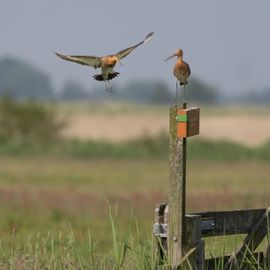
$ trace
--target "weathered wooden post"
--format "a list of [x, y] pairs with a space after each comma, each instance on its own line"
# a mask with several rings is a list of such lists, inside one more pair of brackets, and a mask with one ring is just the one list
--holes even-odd
[[169, 130], [170, 134], [169, 151], [169, 202], [168, 200], [169, 208], [168, 233], [168, 260], [170, 265], [178, 265], [183, 255], [182, 251], [183, 243], [184, 224], [185, 206], [185, 182], [186, 180], [183, 174], [183, 154], [184, 144], [184, 140], [179, 139], [177, 136], [177, 122], [176, 117], [178, 108], [174, 106], [170, 108], [170, 123]]
[[173, 106], [170, 109], [170, 125], [169, 129], [170, 134], [169, 157], [169, 198], [168, 235], [167, 239], [168, 251], [168, 258], [169, 264], [173, 267], [177, 267], [180, 263], [186, 251], [187, 253], [185, 242], [186, 230], [185, 226], [186, 204], [186, 161], [187, 137], [195, 135], [199, 133], [199, 108], [187, 108], [187, 103], [183, 103], [183, 107]]

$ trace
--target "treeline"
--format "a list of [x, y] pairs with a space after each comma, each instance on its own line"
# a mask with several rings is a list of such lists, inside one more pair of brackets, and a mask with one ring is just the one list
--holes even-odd
[[[50, 76], [40, 69], [31, 64], [12, 57], [7, 57], [0, 60], [0, 96], [9, 96], [17, 100], [29, 100], [27, 99], [40, 100], [69, 101], [69, 102], [85, 100], [97, 101], [106, 99], [110, 100], [125, 101], [150, 104], [165, 104], [172, 103], [175, 97], [175, 88], [171, 89], [164, 81], [156, 80], [134, 80], [121, 87], [117, 86], [117, 81], [114, 81], [114, 93], [112, 96], [104, 90], [104, 85], [96, 82], [95, 86], [89, 89], [85, 87], [78, 81], [69, 80], [65, 82], [61, 89], [54, 89]], [[189, 101], [208, 104], [225, 103], [259, 104], [266, 105], [270, 104], [270, 87], [259, 91], [250, 91], [242, 95], [238, 95], [230, 96], [222, 94], [216, 87], [207, 84], [193, 75], [188, 86], [186, 93], [186, 97]]]
[[[175, 98], [175, 90], [172, 91], [165, 82], [156, 80], [138, 81], [131, 81], [122, 87], [117, 86], [117, 82], [115, 82], [114, 89], [113, 88], [114, 94], [112, 95], [105, 91], [103, 83], [97, 87], [87, 91], [84, 87], [77, 82], [73, 81], [67, 81], [61, 90], [58, 95], [58, 99], [65, 101], [95, 100], [102, 100], [106, 99], [120, 101], [126, 101], [138, 103], [155, 104], [170, 104]], [[212, 87], [206, 85], [202, 82], [196, 79], [192, 79], [188, 87], [188, 91], [186, 91], [186, 97], [190, 100], [202, 103], [217, 103], [219, 98], [218, 91]]]
[[[8, 57], [0, 60], [0, 96], [8, 96], [16, 100], [26, 100], [30, 99], [37, 100], [51, 100], [68, 101], [93, 100], [91, 101], [108, 99], [113, 100], [120, 100], [139, 103], [151, 103], [156, 104], [171, 103], [175, 97], [175, 89], [170, 89], [168, 85], [162, 81], [154, 80], [141, 80], [132, 81], [121, 87], [117, 87], [117, 80], [114, 84], [114, 93], [112, 96], [104, 90], [104, 84], [98, 84], [95, 88], [87, 89], [79, 82], [70, 80], [66, 81], [61, 89], [54, 89], [50, 78], [48, 74], [36, 67], [23, 61], [13, 58]], [[192, 78], [186, 94], [189, 100], [205, 103], [214, 103], [218, 101], [219, 95], [217, 89], [206, 84], [196, 78]]]
[[55, 106], [51, 106], [43, 102], [30, 101], [19, 102], [14, 100], [9, 97], [4, 97], [0, 99], [0, 144], [13, 143], [15, 142], [20, 144], [29, 143], [34, 144], [58, 140], [61, 129], [65, 126], [65, 121], [58, 116], [56, 110]]
[[251, 104], [258, 105], [269, 105], [270, 103], [270, 87], [268, 88], [263, 89], [260, 91], [249, 91], [246, 93], [238, 96], [232, 97], [228, 101], [228, 102], [232, 101], [239, 104]]
[[0, 96], [7, 95], [14, 98], [19, 100], [26, 99], [34, 99], [45, 100], [50, 99], [54, 96], [55, 92], [52, 86], [51, 80], [49, 76], [44, 72], [32, 65], [16, 59], [12, 58], [5, 58], [0, 60]]

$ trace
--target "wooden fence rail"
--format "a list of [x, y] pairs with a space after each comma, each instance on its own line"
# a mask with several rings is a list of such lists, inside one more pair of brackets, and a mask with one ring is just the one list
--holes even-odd
[[[214, 265], [222, 261], [225, 265], [225, 270], [238, 269], [243, 269], [238, 267], [238, 266], [243, 264], [244, 260], [256, 261], [260, 264], [269, 263], [269, 246], [263, 254], [262, 252], [256, 253], [255, 251], [258, 246], [265, 237], [270, 229], [270, 224], [269, 220], [270, 216], [270, 208], [266, 209], [253, 209], [226, 211], [220, 211], [204, 212], [188, 214], [185, 216], [186, 232], [183, 243], [183, 254], [188, 253], [189, 250], [196, 249], [190, 259], [194, 265], [194, 269], [204, 269], [207, 265], [207, 269], [213, 269]], [[207, 259], [205, 261], [203, 238], [216, 236], [233, 235], [236, 234], [247, 234], [243, 242], [233, 254], [222, 257]], [[156, 241], [163, 244], [163, 248], [158, 250], [160, 254], [166, 250], [167, 252], [168, 227], [167, 221], [168, 223], [169, 206], [165, 203], [157, 204], [156, 211], [154, 229], [154, 234], [160, 239]]]

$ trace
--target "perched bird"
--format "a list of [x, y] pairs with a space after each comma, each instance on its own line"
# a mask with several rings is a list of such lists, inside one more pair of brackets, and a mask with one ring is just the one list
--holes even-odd
[[90, 66], [96, 69], [97, 68], [101, 68], [101, 74], [97, 74], [93, 76], [93, 78], [99, 81], [104, 81], [105, 83], [106, 91], [112, 92], [112, 88], [109, 81], [118, 76], [120, 72], [113, 72], [113, 69], [118, 62], [121, 64], [120, 60], [125, 57], [134, 50], [134, 49], [150, 40], [154, 33], [153, 31], [146, 36], [144, 40], [139, 43], [135, 45], [120, 51], [115, 54], [100, 57], [96, 56], [90, 56], [70, 55], [66, 55], [58, 53], [55, 53], [57, 56], [65, 60], [77, 63], [83, 65]]
[[183, 60], [183, 51], [182, 49], [178, 49], [174, 54], [164, 60], [166, 61], [176, 56], [177, 57], [177, 61], [174, 67], [173, 71], [174, 75], [176, 78], [176, 90], [178, 90], [178, 85], [180, 82], [180, 86], [183, 85], [184, 87], [184, 96], [185, 94], [185, 87], [188, 83], [188, 80], [190, 76], [191, 72], [189, 65], [184, 61]]

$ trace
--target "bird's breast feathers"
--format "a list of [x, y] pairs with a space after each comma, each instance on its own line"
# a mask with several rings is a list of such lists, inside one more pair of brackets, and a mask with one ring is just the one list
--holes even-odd
[[108, 67], [114, 67], [116, 65], [117, 61], [117, 57], [115, 56], [105, 56], [107, 57], [102, 57], [102, 65]]

